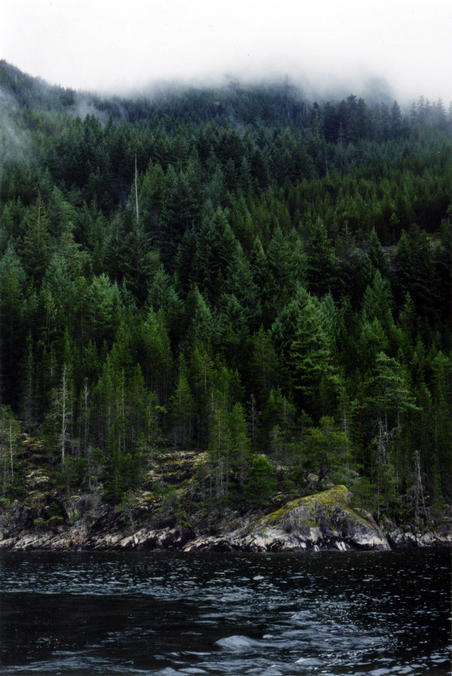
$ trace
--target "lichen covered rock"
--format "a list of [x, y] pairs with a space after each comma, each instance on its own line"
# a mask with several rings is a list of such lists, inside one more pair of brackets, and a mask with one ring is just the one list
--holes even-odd
[[352, 549], [375, 550], [388, 550], [389, 545], [384, 535], [370, 516], [365, 518], [350, 507], [351, 494], [345, 486], [336, 486], [331, 489], [291, 501], [276, 511], [264, 517], [250, 522], [246, 527], [229, 533], [199, 539], [187, 543], [186, 550], [211, 549], [265, 551], [299, 551], [329, 549], [344, 551]]
[[350, 507], [351, 492], [344, 486], [340, 485], [325, 491], [291, 501], [278, 510], [261, 519], [252, 526], [251, 536], [259, 543], [268, 542], [268, 546], [272, 547], [271, 542], [281, 541], [282, 549], [302, 549], [323, 548], [344, 550], [351, 549], [389, 549], [389, 545], [384, 535], [372, 519], [365, 518]]

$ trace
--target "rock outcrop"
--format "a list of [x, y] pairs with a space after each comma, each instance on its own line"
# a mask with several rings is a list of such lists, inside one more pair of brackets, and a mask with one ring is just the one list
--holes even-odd
[[291, 501], [274, 512], [260, 517], [233, 515], [226, 521], [206, 524], [201, 522], [195, 527], [178, 525], [174, 519], [157, 517], [148, 495], [143, 494], [140, 508], [143, 519], [139, 521], [128, 518], [103, 501], [99, 494], [79, 496], [59, 501], [56, 495], [39, 494], [32, 506], [15, 504], [0, 516], [0, 549], [19, 550], [150, 550], [159, 549], [183, 551], [252, 551], [387, 550], [393, 547], [408, 546], [419, 547], [441, 545], [452, 545], [452, 532], [449, 521], [439, 525], [432, 531], [421, 533], [403, 531], [389, 520], [380, 528], [369, 513], [354, 509], [350, 505], [351, 493], [346, 487], [339, 486]]
[[344, 551], [352, 549], [375, 550], [386, 550], [390, 548], [388, 540], [369, 514], [367, 518], [354, 511], [349, 505], [351, 494], [345, 486], [336, 486], [328, 490], [289, 502], [278, 510], [262, 518], [254, 520], [244, 528], [226, 534], [196, 539], [188, 544], [185, 549], [241, 549], [255, 551], [299, 551], [329, 549]]
[[428, 530], [423, 532], [407, 530], [404, 530], [390, 522], [384, 525], [387, 538], [391, 548], [395, 548], [411, 546], [418, 547], [443, 546], [452, 546], [452, 522], [447, 519], [436, 525], [434, 529]]

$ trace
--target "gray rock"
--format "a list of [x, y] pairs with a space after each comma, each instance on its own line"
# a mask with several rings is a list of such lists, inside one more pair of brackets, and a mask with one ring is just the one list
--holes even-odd
[[404, 530], [387, 520], [384, 523], [383, 527], [390, 545], [395, 548], [400, 547], [421, 547], [444, 546], [452, 546], [452, 524], [446, 517], [445, 520], [438, 524], [430, 530], [423, 532], [416, 532]]
[[374, 521], [366, 519], [351, 508], [349, 504], [351, 495], [345, 486], [336, 486], [328, 490], [290, 502], [275, 512], [261, 519], [254, 527], [262, 540], [278, 540], [281, 549], [289, 549], [334, 548], [343, 551], [350, 549], [389, 549], [389, 545], [385, 537]]
[[34, 519], [47, 512], [39, 510], [48, 503], [44, 495], [35, 501], [32, 508], [14, 502], [8, 512], [2, 511], [0, 549], [5, 550], [148, 550], [159, 549], [185, 551], [215, 550], [220, 551], [316, 551], [328, 549], [338, 551], [359, 550], [386, 550], [391, 547], [408, 546], [420, 547], [452, 545], [451, 521], [447, 518], [432, 530], [422, 533], [405, 532], [387, 519], [382, 530], [367, 511], [353, 509], [350, 505], [351, 494], [344, 485], [335, 487], [289, 502], [274, 512], [263, 517], [243, 517], [231, 511], [224, 515], [223, 521], [198, 523], [197, 531], [176, 524], [174, 519], [159, 519], [154, 509], [144, 506], [146, 518], [137, 526], [113, 507], [105, 503], [99, 493], [68, 497], [61, 504], [61, 510], [65, 517], [64, 523], [52, 527], [49, 519], [37, 529]]
[[199, 537], [187, 543], [184, 547], [185, 551], [212, 549], [228, 550], [237, 549], [253, 551], [299, 551], [329, 549], [344, 551], [351, 549], [373, 549], [388, 550], [389, 545], [385, 536], [372, 519], [367, 519], [356, 512], [349, 506], [351, 494], [344, 486], [336, 486], [328, 490], [289, 502], [277, 511], [262, 518], [253, 520], [244, 528], [239, 528], [228, 533], [205, 537]]

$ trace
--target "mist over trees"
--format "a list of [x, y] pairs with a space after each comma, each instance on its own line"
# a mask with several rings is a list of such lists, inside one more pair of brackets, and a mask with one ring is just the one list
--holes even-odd
[[[422, 98], [405, 111], [395, 102], [369, 102], [355, 96], [321, 103], [307, 101], [290, 83], [205, 89], [188, 88], [153, 99], [102, 99], [46, 85], [0, 62], [0, 489], [5, 499], [21, 494], [21, 477], [33, 467], [43, 467], [69, 490], [102, 490], [114, 503], [141, 486], [156, 457], [172, 448], [205, 451], [199, 466], [199, 494], [212, 511], [234, 506], [265, 507], [277, 491], [298, 494], [309, 490], [309, 481], [347, 483], [359, 503], [379, 515], [420, 521], [440, 512], [451, 499], [452, 382], [451, 377], [452, 111]], [[40, 451], [32, 456], [23, 440], [40, 439]]]

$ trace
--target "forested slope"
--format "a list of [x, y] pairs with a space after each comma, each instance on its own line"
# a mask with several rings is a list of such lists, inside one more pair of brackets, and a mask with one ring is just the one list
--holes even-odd
[[[451, 379], [452, 115], [440, 104], [421, 100], [403, 112], [396, 102], [369, 105], [358, 97], [319, 103], [309, 101], [291, 84], [177, 90], [129, 99], [106, 99], [50, 86], [0, 62], [0, 396], [1, 490], [4, 502], [24, 497], [24, 475], [42, 467], [60, 491], [100, 491], [117, 504], [140, 486], [163, 452], [180, 449], [205, 451], [197, 463], [193, 500], [213, 513], [228, 507], [266, 507], [276, 492], [299, 496], [315, 486], [346, 483], [360, 505], [394, 518], [422, 522], [441, 512], [451, 499], [452, 384]], [[160, 480], [151, 487], [160, 495], [170, 489]], [[178, 504], [179, 513], [188, 513], [191, 506]]]

